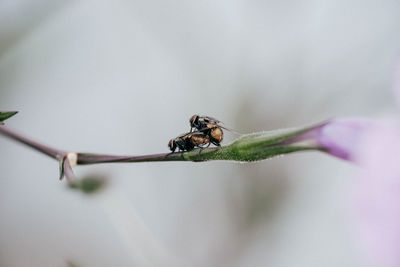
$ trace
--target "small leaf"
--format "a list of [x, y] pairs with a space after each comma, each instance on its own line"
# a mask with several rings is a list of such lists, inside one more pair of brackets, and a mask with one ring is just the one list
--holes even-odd
[[3, 124], [3, 121], [13, 116], [19, 112], [17, 111], [9, 111], [5, 112], [0, 112], [0, 125]]
[[87, 177], [83, 179], [82, 178], [80, 185], [81, 190], [85, 193], [90, 194], [88, 193], [93, 193], [99, 190], [104, 184], [105, 181], [106, 180], [93, 177]]
[[74, 189], [79, 190], [86, 194], [92, 194], [97, 192], [105, 186], [106, 180], [104, 177], [98, 176], [87, 176], [87, 177], [77, 180], [70, 181], [68, 184], [70, 188]]

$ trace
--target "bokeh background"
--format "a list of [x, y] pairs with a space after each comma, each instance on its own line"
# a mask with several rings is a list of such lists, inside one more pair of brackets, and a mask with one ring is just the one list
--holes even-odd
[[[117, 154], [141, 154], [167, 152], [167, 140], [189, 130], [188, 120], [192, 114], [212, 115], [242, 133], [305, 125], [335, 117], [350, 116], [378, 116], [396, 111], [391, 91], [393, 76], [400, 57], [400, 5], [398, 1], [359, 0], [210, 1], [178, 1], [168, 0], [126, 1], [2, 0], [0, 6], [0, 110], [20, 110], [19, 114], [7, 123], [9, 127], [35, 139], [62, 149]], [[106, 186], [98, 193], [89, 195], [69, 188], [64, 181], [58, 181], [58, 164], [47, 157], [0, 136], [0, 266], [233, 266], [267, 266], [280, 267], [303, 266], [372, 266], [358, 249], [350, 214], [352, 177], [358, 168], [348, 163], [317, 152], [300, 153], [252, 164], [240, 164], [228, 162], [117, 164], [74, 168], [78, 178], [96, 175], [107, 178]], [[236, 136], [226, 133], [226, 143]]]

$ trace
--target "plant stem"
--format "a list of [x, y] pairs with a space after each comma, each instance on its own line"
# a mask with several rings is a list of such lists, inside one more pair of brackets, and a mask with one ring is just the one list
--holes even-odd
[[[144, 155], [128, 155], [124, 156], [118, 155], [110, 155], [87, 153], [69, 152], [50, 147], [23, 136], [9, 129], [4, 126], [0, 126], [0, 133], [49, 156], [61, 162], [61, 178], [65, 169], [67, 175], [72, 173], [71, 166], [78, 165], [82, 165], [106, 163], [150, 162], [171, 161], [193, 161], [224, 160], [239, 161], [244, 162], [261, 160], [276, 156], [299, 151], [312, 150], [324, 150], [311, 139], [307, 138], [307, 133], [321, 125], [317, 125], [309, 128], [282, 130], [256, 133], [242, 136], [227, 146], [199, 149], [195, 149], [191, 151], [174, 153], [167, 153]], [[77, 159], [75, 163], [64, 162], [69, 153], [76, 154]]]
[[11, 130], [4, 126], [0, 126], [0, 133], [8, 137], [26, 145], [57, 160], [61, 158], [66, 155], [66, 151], [61, 150], [50, 147], [23, 136]]
[[78, 153], [78, 165], [98, 164], [101, 163], [113, 163], [144, 162], [167, 161], [185, 161], [185, 158], [183, 157], [183, 153], [179, 152], [180, 153], [167, 153], [153, 154], [138, 156], [126, 155], [128, 156], [112, 155], [107, 155], [87, 153]]

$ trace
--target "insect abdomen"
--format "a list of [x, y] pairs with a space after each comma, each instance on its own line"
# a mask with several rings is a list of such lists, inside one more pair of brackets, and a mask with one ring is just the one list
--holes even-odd
[[221, 142], [223, 139], [223, 132], [220, 127], [216, 127], [212, 129], [211, 128], [210, 135], [211, 137], [219, 142]]
[[204, 135], [193, 135], [192, 137], [191, 135], [191, 140], [194, 145], [198, 146], [210, 143], [210, 141], [209, 137], [208, 137]]

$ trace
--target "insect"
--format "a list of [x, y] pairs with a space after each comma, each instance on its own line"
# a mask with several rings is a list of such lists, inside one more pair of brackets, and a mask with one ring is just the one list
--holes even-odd
[[191, 128], [191, 133], [194, 127], [198, 131], [204, 133], [205, 135], [209, 137], [211, 143], [217, 146], [219, 146], [223, 139], [223, 133], [222, 129], [228, 129], [220, 125], [219, 126], [220, 121], [214, 118], [207, 116], [193, 115], [189, 120]]
[[210, 142], [210, 138], [205, 134], [201, 132], [195, 131], [197, 132], [191, 132], [183, 134], [169, 141], [168, 145], [173, 154], [178, 147], [179, 151], [190, 151], [194, 149], [195, 147], [199, 147], [201, 148], [207, 145], [209, 146], [211, 144]]

